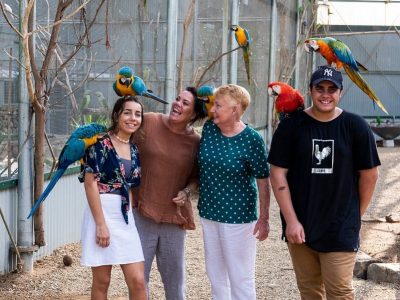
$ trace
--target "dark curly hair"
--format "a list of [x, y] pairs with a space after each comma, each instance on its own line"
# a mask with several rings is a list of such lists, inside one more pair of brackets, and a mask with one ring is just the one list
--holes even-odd
[[195, 87], [190, 86], [185, 88], [186, 89], [184, 90], [190, 92], [193, 96], [195, 101], [194, 102], [195, 117], [190, 121], [190, 125], [192, 125], [197, 121], [206, 117], [207, 115], [207, 111], [205, 105], [205, 103], [198, 98], [197, 94], [197, 90]]

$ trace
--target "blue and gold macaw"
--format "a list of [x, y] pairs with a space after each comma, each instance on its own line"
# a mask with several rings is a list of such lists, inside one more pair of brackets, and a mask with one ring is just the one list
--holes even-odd
[[247, 76], [248, 82], [250, 85], [250, 78], [251, 80], [250, 71], [250, 55], [251, 57], [250, 49], [250, 45], [252, 41], [252, 40], [248, 31], [248, 30], [238, 25], [232, 25], [230, 29], [234, 31], [236, 40], [238, 44], [243, 50], [243, 55]]
[[58, 164], [57, 169], [54, 175], [44, 191], [39, 198], [35, 203], [29, 214], [28, 218], [30, 218], [36, 211], [39, 206], [46, 198], [54, 187], [55, 185], [67, 169], [69, 165], [83, 158], [84, 155], [87, 148], [97, 142], [98, 134], [105, 133], [107, 130], [106, 126], [100, 124], [94, 123], [89, 123], [91, 124], [84, 125], [77, 128], [71, 135], [64, 146], [59, 156]]
[[343, 67], [346, 73], [353, 82], [375, 103], [387, 114], [388, 113], [380, 99], [361, 75], [359, 70], [367, 71], [367, 69], [354, 58], [351, 51], [347, 45], [341, 41], [330, 37], [323, 38], [310, 38], [304, 41], [305, 50], [308, 52], [312, 51], [319, 52], [326, 60], [328, 64], [339, 70]]
[[136, 95], [147, 97], [155, 100], [160, 102], [164, 104], [168, 104], [169, 103], [153, 94], [152, 90], [148, 90], [143, 80], [139, 77], [134, 75], [133, 69], [127, 66], [123, 66], [118, 72], [116, 80], [113, 84], [113, 88], [117, 95], [121, 97], [130, 95], [133, 96], [138, 96]]
[[211, 108], [214, 104], [215, 97], [214, 95], [215, 87], [206, 85], [198, 88], [197, 89], [197, 94], [198, 98], [204, 102], [205, 102], [205, 106], [207, 111], [208, 118], [212, 120], [213, 116], [210, 110], [211, 110]]

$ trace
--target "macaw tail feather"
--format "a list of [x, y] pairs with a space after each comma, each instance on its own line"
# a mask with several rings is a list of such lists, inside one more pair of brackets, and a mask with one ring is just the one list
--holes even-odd
[[345, 72], [346, 72], [349, 77], [364, 93], [368, 95], [370, 99], [372, 99], [374, 103], [376, 103], [387, 115], [388, 113], [383, 104], [375, 93], [365, 80], [361, 75], [360, 73], [352, 69], [347, 65], [344, 65]]
[[142, 96], [147, 97], [162, 103], [164, 104], [168, 104], [168, 102], [164, 100], [153, 94], [153, 93], [149, 91], [146, 91], [142, 93]]
[[358, 68], [363, 71], [368, 71], [368, 69], [360, 63], [357, 61], [356, 60], [357, 66]]
[[67, 170], [63, 168], [64, 169], [58, 169], [54, 174], [54, 175], [44, 191], [39, 198], [35, 203], [30, 212], [27, 218], [29, 219], [30, 217], [34, 215], [40, 204], [44, 201], [60, 178], [64, 173]]
[[248, 46], [247, 47], [243, 47], [243, 55], [245, 66], [246, 71], [247, 75], [248, 84], [250, 85], [251, 84], [250, 67], [250, 50]]

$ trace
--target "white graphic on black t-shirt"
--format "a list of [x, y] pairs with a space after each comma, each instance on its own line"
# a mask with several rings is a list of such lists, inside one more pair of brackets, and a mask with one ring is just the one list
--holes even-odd
[[321, 140], [313, 139], [312, 142], [313, 146], [312, 161], [312, 167], [311, 172], [317, 174], [333, 174], [334, 140]]

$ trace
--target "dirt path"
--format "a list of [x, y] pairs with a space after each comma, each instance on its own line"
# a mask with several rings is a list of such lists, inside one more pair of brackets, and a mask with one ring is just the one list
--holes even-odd
[[[57, 250], [53, 254], [36, 263], [33, 275], [19, 274], [11, 274], [0, 277], [0, 299], [89, 299], [91, 274], [90, 269], [79, 266], [79, 257], [80, 249], [78, 244], [71, 244]], [[379, 218], [383, 218], [390, 213], [400, 213], [400, 147], [394, 148], [379, 148], [380, 156], [383, 164], [380, 170], [380, 177], [375, 197], [363, 219], [369, 222], [363, 222], [361, 250], [369, 254], [388, 262], [398, 262], [400, 251], [400, 224], [378, 223]], [[285, 243], [280, 240], [280, 231], [279, 210], [273, 199], [271, 210], [271, 234], [267, 241], [258, 243], [258, 249], [256, 279], [258, 299], [299, 299], [292, 267]], [[204, 268], [204, 260], [200, 225], [197, 230], [188, 232], [186, 247], [187, 271], [187, 291], [188, 299], [210, 299], [210, 289]], [[357, 299], [371, 300], [380, 299], [384, 300], [395, 299], [400, 299], [400, 285], [386, 284], [354, 279]], [[110, 292], [110, 299], [127, 299], [127, 292], [120, 267], [114, 267]], [[162, 284], [157, 272], [153, 269], [151, 284], [151, 293], [152, 299], [164, 299]], [[74, 262], [70, 268], [62, 265], [62, 256], [67, 253], [73, 257]]]

